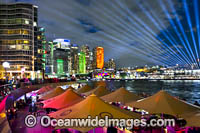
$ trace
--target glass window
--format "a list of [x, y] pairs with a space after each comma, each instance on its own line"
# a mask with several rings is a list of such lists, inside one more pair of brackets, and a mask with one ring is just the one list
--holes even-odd
[[29, 20], [25, 19], [25, 24], [29, 24]]
[[24, 44], [28, 44], [30, 42], [28, 40], [24, 40]]
[[29, 50], [29, 46], [25, 45], [24, 44], [24, 49], [27, 50]]
[[37, 26], [37, 23], [35, 22], [34, 21], [33, 26]]
[[22, 45], [16, 45], [16, 49], [19, 50], [23, 49], [22, 48]]
[[9, 49], [16, 49], [16, 45], [11, 45], [10, 44]]

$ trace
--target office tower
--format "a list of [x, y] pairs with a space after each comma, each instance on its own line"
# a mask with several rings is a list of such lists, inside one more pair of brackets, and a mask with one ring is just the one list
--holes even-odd
[[102, 69], [104, 65], [104, 48], [102, 47], [97, 47], [93, 49], [93, 69]]
[[79, 55], [79, 73], [81, 74], [85, 74], [86, 72], [86, 56], [84, 52], [80, 52]]
[[90, 50], [88, 45], [83, 45], [82, 44], [81, 49], [80, 51], [85, 53], [86, 59], [86, 72], [88, 72], [93, 69], [92, 68], [90, 57]]
[[10, 66], [8, 70], [8, 76], [12, 77], [13, 76], [21, 76], [30, 78], [35, 76], [36, 69], [40, 69], [40, 66], [35, 67], [35, 63], [38, 49], [35, 45], [37, 44], [37, 34], [36, 34], [38, 29], [37, 27], [38, 23], [37, 12], [37, 6], [30, 4], [21, 3], [18, 3], [14, 4], [0, 4], [0, 66], [5, 61], [9, 62]]
[[36, 28], [35, 31], [35, 36], [36, 34], [34, 41], [35, 39], [34, 50], [35, 59], [34, 57], [35, 69], [36, 72], [37, 70], [36, 77], [37, 78], [44, 78], [45, 69], [46, 53], [47, 55], [46, 48], [46, 44], [45, 29], [41, 27], [34, 27]]
[[79, 65], [78, 58], [78, 45], [77, 44], [73, 44], [72, 43], [71, 48], [70, 62], [71, 64], [71, 71], [69, 72], [71, 76], [72, 75], [78, 73], [78, 66], [79, 68], [78, 63]]
[[70, 47], [71, 43], [70, 45], [70, 40], [66, 39], [57, 39], [53, 40], [53, 42], [54, 47], [53, 50], [53, 73], [56, 73], [58, 77], [59, 76], [65, 75], [70, 73], [71, 69], [70, 56], [71, 52]]
[[45, 74], [48, 75], [52, 75], [53, 71], [53, 64], [54, 60], [53, 62], [54, 55], [53, 57], [54, 53], [54, 45], [52, 41], [48, 41], [50, 42], [46, 42], [45, 51], [46, 49], [45, 60]]
[[107, 68], [110, 69], [115, 70], [116, 68], [116, 64], [114, 60], [115, 59], [109, 59], [109, 61], [107, 63]]

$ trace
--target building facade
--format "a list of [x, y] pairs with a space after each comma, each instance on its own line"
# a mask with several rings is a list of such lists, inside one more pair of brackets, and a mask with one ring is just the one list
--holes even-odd
[[0, 4], [0, 66], [5, 61], [9, 63], [10, 67], [7, 71], [10, 77], [14, 76], [29, 77], [27, 78], [35, 77], [35, 72], [41, 68], [40, 64], [36, 64], [37, 57], [39, 56], [38, 51], [38, 49], [41, 49], [41, 46], [37, 45], [37, 35], [38, 29], [37, 27], [38, 23], [37, 10], [38, 10], [37, 6], [35, 6], [31, 4], [19, 3], [15, 3], [17, 4]]
[[109, 69], [116, 70], [116, 64], [114, 60], [115, 59], [109, 59], [109, 61], [107, 63], [107, 68]]
[[88, 45], [82, 45], [80, 51], [84, 53], [85, 53], [86, 63], [86, 71], [87, 73], [91, 71], [92, 69], [92, 59], [91, 58], [92, 56]]
[[57, 74], [57, 76], [61, 76], [64, 75], [69, 74], [69, 73], [71, 70], [70, 56], [71, 54], [71, 47], [70, 40], [66, 39], [57, 39], [53, 40], [53, 48], [54, 46], [53, 51], [53, 73]]
[[79, 55], [79, 73], [82, 74], [86, 74], [86, 56], [84, 52], [80, 52]]
[[93, 69], [102, 69], [104, 66], [104, 48], [102, 47], [95, 47], [93, 50], [93, 64], [92, 62], [93, 66]]
[[78, 57], [78, 49], [79, 51], [78, 46], [77, 44], [71, 44], [71, 48], [70, 51], [71, 49], [70, 56], [70, 61], [71, 65], [70, 68], [71, 66], [71, 71], [68, 73], [71, 75], [78, 73], [79, 65], [78, 67], [79, 62]]

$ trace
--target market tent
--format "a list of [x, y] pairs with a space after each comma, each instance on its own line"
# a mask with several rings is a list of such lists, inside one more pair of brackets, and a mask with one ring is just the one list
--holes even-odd
[[53, 89], [53, 88], [49, 86], [45, 86], [43, 87], [37, 91], [38, 96], [39, 95], [43, 93], [47, 92]]
[[85, 98], [83, 98], [78, 94], [71, 89], [67, 89], [65, 92], [57, 96], [50, 99], [46, 100], [43, 102], [44, 104], [43, 108], [49, 108], [60, 109], [66, 107], [68, 107], [79, 102], [83, 100]]
[[125, 105], [132, 106], [138, 108], [143, 109], [149, 112], [149, 113], [156, 114], [161, 114], [159, 113], [167, 114], [175, 116], [178, 116], [182, 114], [189, 113], [199, 110], [200, 108], [198, 108], [198, 107], [176, 98], [170, 95], [165, 91], [162, 90], [152, 96], [146, 98], [141, 100], [139, 100], [135, 102], [128, 103]]
[[99, 97], [103, 96], [110, 93], [110, 91], [104, 86], [99, 86], [94, 89], [88, 92], [84, 93], [83, 94], [83, 95], [88, 96], [92, 94], [94, 94], [98, 96]]
[[136, 101], [142, 98], [140, 97], [139, 96], [135, 94], [130, 92], [124, 88], [122, 87], [118, 89], [111, 93], [101, 97], [102, 99], [108, 102], [120, 102], [124, 104], [129, 102]]
[[198, 111], [197, 111], [189, 113], [183, 114], [182, 117], [183, 118], [185, 119], [187, 123], [186, 122], [186, 126], [191, 127], [200, 127], [200, 110]]
[[[91, 116], [91, 118], [96, 118], [97, 115], [99, 118], [100, 119], [104, 119], [106, 115], [107, 116], [110, 118], [114, 118], [119, 119], [121, 118], [126, 119], [130, 118], [134, 119], [142, 117], [140, 115], [140, 114], [121, 109], [121, 108], [111, 105], [105, 102], [101, 99], [96, 96], [97, 95], [92, 94], [82, 101], [74, 105], [49, 114], [50, 117], [58, 119], [61, 118], [63, 119], [68, 118], [68, 119], [73, 118], [88, 118], [88, 116]], [[86, 132], [96, 127], [86, 127], [88, 128], [82, 127], [56, 127], [59, 128], [72, 128], [78, 130], [82, 132]]]
[[56, 88], [47, 94], [46, 94], [39, 99], [43, 100], [46, 100], [59, 95], [63, 93], [65, 91], [60, 87], [56, 87]]
[[79, 94], [87, 92], [92, 90], [92, 88], [88, 85], [84, 85], [84, 86], [77, 90], [78, 95]]

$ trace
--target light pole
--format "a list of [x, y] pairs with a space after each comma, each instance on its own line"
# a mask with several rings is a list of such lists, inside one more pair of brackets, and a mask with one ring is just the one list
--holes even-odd
[[10, 64], [7, 62], [3, 62], [3, 66], [5, 70], [5, 76], [7, 79], [7, 68], [10, 68]]

